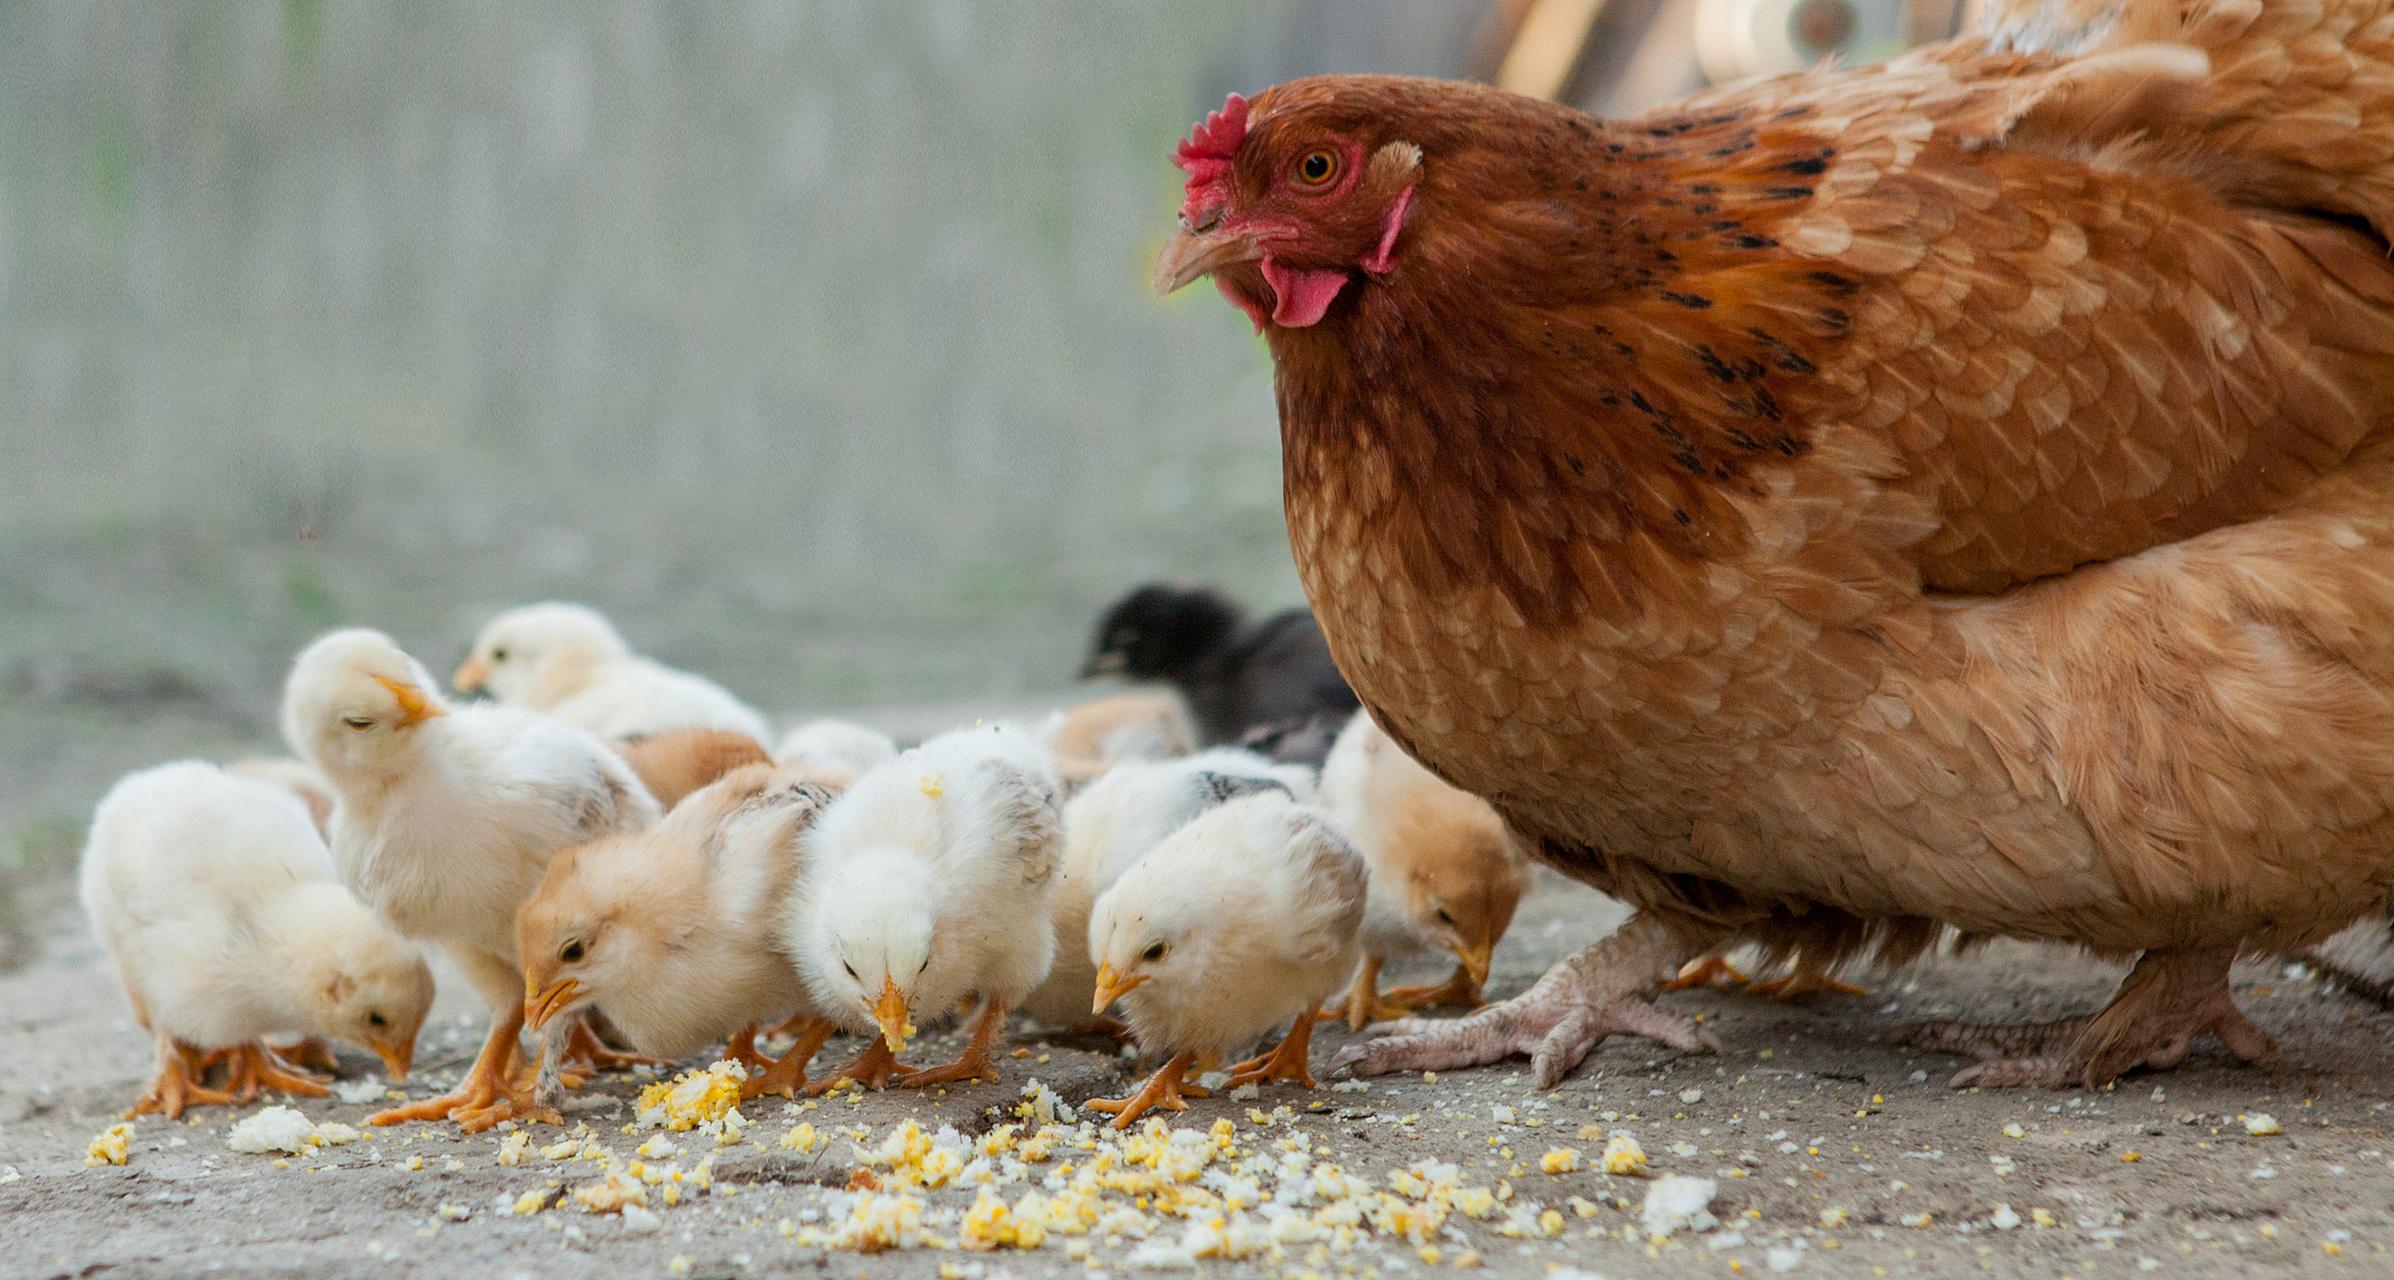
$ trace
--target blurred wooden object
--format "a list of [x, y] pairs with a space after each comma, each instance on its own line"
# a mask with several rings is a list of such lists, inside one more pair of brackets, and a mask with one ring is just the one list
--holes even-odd
[[1550, 100], [1558, 99], [1579, 65], [1588, 35], [1604, 5], [1604, 0], [1531, 0], [1521, 17], [1495, 80], [1498, 88]]

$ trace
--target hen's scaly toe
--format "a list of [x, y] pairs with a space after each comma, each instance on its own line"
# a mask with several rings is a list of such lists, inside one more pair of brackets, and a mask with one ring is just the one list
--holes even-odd
[[1971, 1056], [1989, 1062], [2057, 1057], [2080, 1037], [2092, 1020], [2092, 1016], [2079, 1016], [2047, 1022], [2012, 1024], [1978, 1023], [1955, 1019], [1930, 1020], [1907, 1025], [1897, 1032], [1897, 1043], [1928, 1049]]

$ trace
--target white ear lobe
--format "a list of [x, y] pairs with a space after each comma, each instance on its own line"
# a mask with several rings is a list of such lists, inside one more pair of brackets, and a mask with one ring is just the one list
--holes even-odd
[[1367, 165], [1366, 181], [1378, 189], [1392, 189], [1409, 181], [1420, 166], [1423, 154], [1417, 145], [1401, 140], [1387, 143], [1376, 151]]

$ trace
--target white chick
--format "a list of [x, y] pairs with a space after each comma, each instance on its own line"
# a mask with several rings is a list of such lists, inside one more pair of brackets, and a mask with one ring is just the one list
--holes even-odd
[[851, 1077], [880, 1088], [898, 1071], [913, 1009], [943, 1015], [968, 993], [982, 1000], [968, 1049], [951, 1065], [901, 1075], [896, 1083], [911, 1087], [992, 1074], [987, 1050], [1005, 1015], [1044, 979], [1056, 948], [1046, 908], [1061, 845], [1057, 785], [1042, 749], [1026, 734], [1003, 726], [960, 730], [936, 737], [863, 774], [808, 834], [802, 887], [784, 921], [784, 949], [796, 959], [818, 1008], [850, 1030], [879, 1033], [859, 1059], [810, 1089], [819, 1092]]
[[[1358, 712], [1340, 733], [1322, 769], [1321, 804], [1364, 855], [1372, 874], [1362, 938], [1365, 957], [1346, 1000], [1346, 1017], [1354, 1028], [1439, 1003], [1478, 1006], [1494, 947], [1503, 936], [1530, 881], [1527, 857], [1492, 805], [1441, 780], [1403, 751], [1366, 713]], [[1378, 991], [1379, 972], [1386, 961], [1436, 953], [1449, 951], [1459, 960], [1455, 973], [1444, 985]]]
[[288, 758], [247, 758], [223, 765], [225, 773], [286, 788], [304, 802], [320, 833], [329, 836], [330, 817], [336, 801], [329, 784], [318, 770], [302, 761]]
[[[1089, 917], [1095, 901], [1129, 867], [1196, 816], [1234, 797], [1275, 789], [1300, 802], [1310, 802], [1315, 792], [1311, 769], [1300, 764], [1278, 764], [1256, 753], [1234, 748], [1219, 748], [1179, 759], [1117, 765], [1073, 798], [1063, 809], [1063, 850], [1060, 874], [1049, 906], [1058, 946], [1055, 962], [1045, 982], [1022, 1004], [1025, 1011], [1043, 1023], [1065, 1026], [1090, 1024], [1098, 961], [1089, 952]], [[1119, 1032], [1119, 1024], [1100, 1021], [1101, 1028]]]
[[485, 625], [452, 681], [461, 693], [484, 688], [502, 702], [544, 712], [605, 738], [625, 738], [683, 728], [716, 728], [744, 734], [762, 743], [770, 740], [766, 718], [713, 681], [635, 655], [605, 615], [579, 604], [548, 602], [520, 607], [500, 614]]
[[[648, 831], [607, 835], [552, 858], [541, 888], [521, 909], [517, 922], [528, 1022], [534, 1030], [574, 1010], [595, 1005], [639, 1050], [671, 1059], [728, 1037], [732, 1056], [752, 1070], [741, 1096], [784, 1093], [806, 1084], [805, 1066], [834, 1028], [818, 1017], [794, 964], [775, 946], [779, 919], [796, 884], [801, 864], [801, 836], [833, 801], [834, 792], [810, 780], [815, 767], [750, 764], [694, 792]], [[777, 1063], [754, 1052], [756, 1023], [795, 1010], [807, 1020], [797, 1045]]]
[[[395, 1080], [408, 1072], [416, 1035], [434, 996], [432, 977], [420, 954], [340, 885], [328, 850], [301, 799], [280, 786], [233, 776], [211, 764], [185, 761], [129, 774], [111, 789], [96, 811], [80, 870], [80, 900], [99, 940], [112, 958], [136, 1019], [156, 1037], [156, 1076], [128, 1116], [154, 1110], [176, 1117], [186, 1105], [245, 1102], [263, 1087], [322, 1096], [324, 1083], [291, 1068], [260, 1042], [273, 1032], [334, 1036], [376, 1051]], [[226, 1052], [233, 1064], [229, 1090], [209, 1089], [200, 1078], [202, 1053]]]
[[831, 718], [820, 718], [803, 723], [790, 731], [773, 751], [773, 760], [781, 764], [807, 764], [848, 769], [858, 776], [899, 754], [895, 740], [881, 731], [847, 721]]
[[1317, 1004], [1340, 989], [1357, 964], [1368, 877], [1364, 859], [1321, 811], [1269, 790], [1223, 803], [1185, 825], [1126, 871], [1096, 902], [1089, 924], [1089, 949], [1100, 961], [1093, 1007], [1099, 1012], [1118, 999], [1141, 1047], [1173, 1055], [1132, 1096], [1118, 1100], [1093, 1100], [1088, 1106], [1118, 1113], [1113, 1127], [1123, 1128], [1152, 1107], [1183, 1110], [1184, 1074], [1254, 1041], [1286, 1017], [1295, 1021], [1274, 1051], [1232, 1067], [1232, 1085], [1277, 1078], [1313, 1087], [1307, 1061]]
[[[513, 1083], [523, 1017], [515, 928], [516, 911], [538, 886], [553, 854], [611, 832], [645, 829], [660, 818], [659, 807], [621, 757], [587, 732], [535, 712], [495, 703], [445, 707], [426, 671], [380, 632], [353, 628], [324, 635], [300, 654], [287, 681], [282, 712], [284, 735], [298, 754], [323, 772], [339, 800], [332, 822], [332, 854], [350, 888], [404, 935], [444, 945], [488, 1003], [493, 1026], [473, 1068], [448, 1095], [376, 1114], [373, 1123], [450, 1117], [474, 1132], [533, 1110], [529, 1092]], [[607, 1057], [577, 1021], [576, 1048], [597, 1061]]]
[[1196, 737], [1178, 698], [1173, 695], [1132, 693], [1097, 699], [1077, 705], [1057, 722], [1048, 742], [1060, 776], [1068, 785], [1094, 780], [1115, 765], [1132, 761], [1163, 760], [1190, 754]]

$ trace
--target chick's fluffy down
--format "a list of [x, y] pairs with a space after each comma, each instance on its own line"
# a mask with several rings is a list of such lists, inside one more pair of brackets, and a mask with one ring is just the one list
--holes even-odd
[[1143, 978], [1121, 998], [1121, 1008], [1140, 1044], [1149, 1050], [1219, 1055], [1243, 1049], [1272, 1027], [1339, 991], [1359, 961], [1358, 932], [1365, 905], [1367, 871], [1362, 857], [1321, 812], [1276, 791], [1229, 800], [1184, 826], [1134, 865], [1097, 901], [1089, 925], [1089, 948], [1122, 979]]

